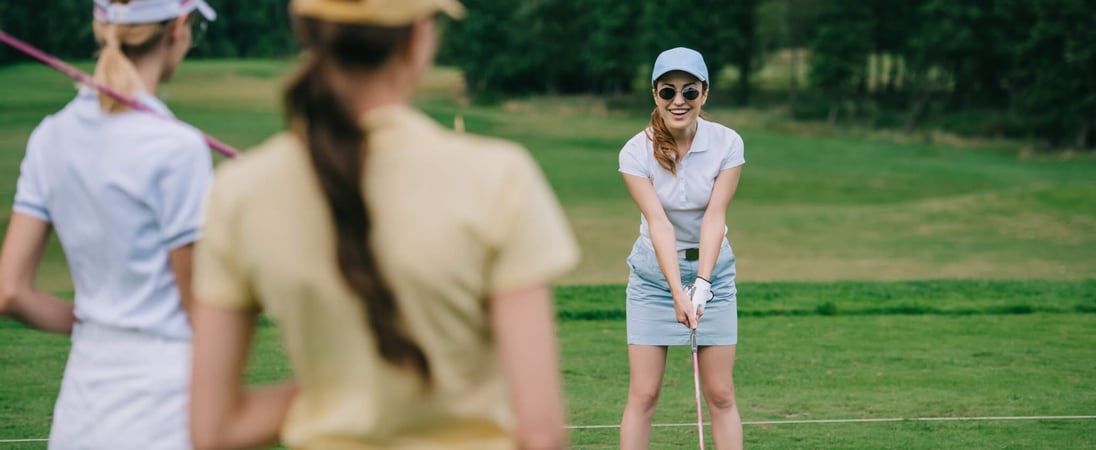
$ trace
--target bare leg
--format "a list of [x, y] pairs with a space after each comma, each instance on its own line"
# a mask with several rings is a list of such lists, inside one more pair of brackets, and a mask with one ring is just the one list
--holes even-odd
[[705, 396], [711, 417], [711, 429], [714, 443], [717, 450], [739, 450], [743, 448], [743, 439], [742, 424], [736, 401], [733, 380], [733, 373], [736, 350], [736, 346], [712, 346], [699, 348], [699, 360], [702, 390]]
[[652, 417], [656, 406], [664, 373], [667, 350], [665, 346], [628, 345], [630, 375], [629, 392], [621, 424], [620, 437], [620, 449], [625, 450], [647, 450], [649, 443]]

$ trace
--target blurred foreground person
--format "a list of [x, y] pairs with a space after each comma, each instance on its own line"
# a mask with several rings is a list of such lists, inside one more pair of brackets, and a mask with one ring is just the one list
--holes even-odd
[[[190, 449], [187, 421], [187, 405], [191, 331], [188, 321], [192, 245], [198, 236], [202, 200], [212, 174], [210, 151], [198, 130], [136, 110], [86, 87], [61, 111], [46, 118], [31, 134], [20, 170], [15, 201], [0, 260], [0, 312], [38, 329], [71, 335], [72, 344], [55, 408], [49, 440], [50, 449]], [[202, 0], [103, 0], [94, 2], [93, 32], [101, 47], [95, 71], [96, 80], [168, 117], [172, 113], [154, 95], [160, 82], [169, 80], [194, 43], [203, 20], [215, 20], [215, 12]], [[74, 305], [36, 289], [34, 279], [51, 231], [56, 229], [76, 287]]]
[[[192, 435], [198, 448], [247, 448], [280, 440], [293, 449], [437, 448], [470, 449], [560, 448], [566, 445], [550, 282], [577, 264], [578, 250], [561, 209], [540, 171], [525, 150], [512, 143], [448, 131], [408, 104], [419, 79], [431, 67], [439, 41], [435, 16], [440, 12], [458, 18], [464, 10], [455, 0], [293, 0], [290, 5], [294, 29], [305, 52], [298, 72], [285, 93], [289, 129], [218, 170], [196, 259], [196, 293]], [[260, 310], [277, 323], [295, 380], [263, 388], [245, 389], [242, 380]]]

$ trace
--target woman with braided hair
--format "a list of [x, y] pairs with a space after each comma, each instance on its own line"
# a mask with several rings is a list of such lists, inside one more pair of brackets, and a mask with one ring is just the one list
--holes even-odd
[[[281, 439], [288, 447], [306, 449], [445, 448], [462, 449], [562, 448], [565, 444], [560, 379], [550, 282], [577, 264], [577, 248], [561, 210], [543, 175], [525, 150], [510, 142], [448, 131], [409, 105], [418, 80], [431, 66], [438, 44], [437, 13], [460, 16], [464, 9], [454, 0], [291, 0], [294, 31], [306, 53], [285, 94], [289, 130], [219, 168], [207, 209], [207, 220], [197, 252], [195, 274], [196, 305], [192, 413], [193, 440], [199, 448], [248, 448]], [[277, 324], [295, 378], [266, 388], [244, 389], [241, 378], [260, 309]]]
[[[0, 312], [44, 331], [71, 335], [72, 344], [54, 411], [49, 448], [136, 449], [189, 449], [187, 410], [191, 331], [188, 319], [192, 245], [198, 238], [202, 199], [213, 173], [210, 152], [198, 130], [137, 110], [84, 86], [64, 109], [46, 118], [31, 134], [20, 170], [14, 205], [0, 257]], [[93, 31], [101, 46], [94, 76], [100, 83], [139, 102], [165, 117], [172, 114], [155, 95], [160, 82], [169, 80], [197, 38], [193, 29], [202, 19], [213, 20], [216, 14], [203, 0], [95, 0]], [[73, 304], [39, 291], [33, 281], [50, 234], [55, 229], [65, 253], [76, 290]]]

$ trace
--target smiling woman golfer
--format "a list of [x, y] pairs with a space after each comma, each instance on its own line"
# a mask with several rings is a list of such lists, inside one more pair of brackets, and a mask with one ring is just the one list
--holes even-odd
[[[443, 448], [459, 449], [561, 448], [564, 444], [562, 400], [549, 282], [577, 263], [577, 247], [553, 193], [527, 151], [512, 143], [448, 131], [408, 105], [418, 80], [431, 65], [439, 42], [435, 14], [461, 15], [464, 9], [454, 0], [293, 0], [290, 4], [296, 34], [307, 53], [286, 94], [290, 131], [276, 136], [241, 158], [218, 169], [196, 258], [195, 350], [192, 413], [193, 440], [201, 448], [247, 448], [281, 438], [291, 449]], [[296, 380], [267, 388], [244, 391], [241, 380], [260, 308], [277, 324]]]
[[[50, 448], [137, 449], [189, 449], [186, 421], [190, 331], [187, 316], [192, 241], [197, 240], [202, 198], [212, 174], [210, 152], [199, 132], [181, 124], [136, 111], [85, 87], [63, 110], [45, 119], [32, 133], [20, 171], [12, 216], [0, 256], [0, 311], [36, 328], [71, 335], [72, 344], [55, 409], [49, 442]], [[95, 72], [95, 79], [169, 117], [168, 108], [153, 95], [161, 81], [169, 79], [192, 45], [192, 22], [216, 17], [212, 9], [201, 0], [95, 1], [93, 30], [102, 47]], [[72, 305], [35, 289], [34, 278], [51, 230], [56, 229], [73, 277], [76, 301]]]
[[[629, 394], [621, 425], [621, 447], [625, 449], [647, 449], [651, 420], [660, 391], [668, 345], [690, 345], [690, 328], [697, 328], [702, 386], [710, 410], [714, 442], [719, 449], [742, 448], [741, 422], [735, 401], [732, 377], [737, 339], [737, 318], [734, 256], [726, 238], [726, 212], [737, 186], [744, 161], [742, 140], [735, 131], [699, 117], [708, 96], [708, 71], [701, 54], [689, 48], [675, 48], [658, 55], [651, 78], [655, 105], [649, 127], [628, 141], [619, 154], [619, 168], [629, 191], [642, 213], [640, 234], [627, 261], [631, 269], [627, 289], [627, 334], [630, 374]], [[692, 283], [697, 288], [690, 299], [683, 286]], [[694, 314], [694, 303], [702, 306], [699, 314]]]

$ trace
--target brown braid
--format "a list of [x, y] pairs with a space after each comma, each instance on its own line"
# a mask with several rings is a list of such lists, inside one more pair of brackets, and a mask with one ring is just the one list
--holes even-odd
[[301, 17], [294, 25], [301, 44], [310, 54], [285, 93], [288, 121], [303, 125], [312, 164], [320, 183], [336, 228], [336, 249], [338, 266], [344, 280], [364, 304], [367, 322], [375, 338], [378, 352], [389, 363], [412, 369], [429, 385], [430, 365], [422, 349], [408, 336], [393, 292], [381, 275], [369, 238], [373, 223], [360, 185], [367, 151], [367, 132], [362, 128], [349, 102], [355, 97], [352, 86], [343, 87], [332, 84], [333, 74], [377, 68], [408, 43], [411, 26], [394, 28], [338, 24]]

